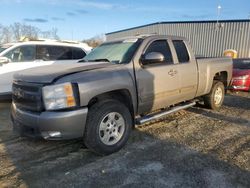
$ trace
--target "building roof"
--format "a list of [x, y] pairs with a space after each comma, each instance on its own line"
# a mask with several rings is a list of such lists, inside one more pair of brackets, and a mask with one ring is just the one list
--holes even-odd
[[[205, 20], [201, 21], [175, 21], [161, 22], [157, 22], [149, 24], [139, 26], [126, 29], [116, 31], [108, 33], [105, 34], [108, 35], [113, 34], [125, 31], [127, 31], [140, 28], [154, 25], [163, 24], [182, 24], [189, 23], [193, 24], [198, 23], [196, 24], [201, 23], [216, 23], [219, 21], [217, 20]], [[242, 22], [249, 22], [250, 24], [250, 19], [238, 19], [234, 20], [219, 20], [220, 23], [225, 23]]]

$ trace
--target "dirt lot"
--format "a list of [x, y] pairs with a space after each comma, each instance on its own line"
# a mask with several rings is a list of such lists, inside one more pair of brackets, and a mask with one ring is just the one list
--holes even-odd
[[9, 118], [9, 103], [0, 104], [0, 187], [68, 187], [72, 186], [77, 187], [194, 187], [250, 187], [250, 93], [236, 93], [226, 96], [224, 108], [217, 112], [198, 107], [179, 112], [168, 117], [162, 121], [153, 123], [138, 127], [134, 130], [130, 140], [126, 147], [118, 153], [103, 157], [97, 156], [82, 146], [81, 140], [65, 141], [56, 142], [54, 141], [32, 140], [25, 138], [20, 138], [12, 133]]

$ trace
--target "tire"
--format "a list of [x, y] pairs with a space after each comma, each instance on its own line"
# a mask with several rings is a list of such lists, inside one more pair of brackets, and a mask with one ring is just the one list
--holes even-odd
[[107, 100], [94, 104], [90, 109], [88, 115], [87, 120], [84, 137], [84, 142], [87, 147], [91, 150], [100, 155], [107, 155], [119, 151], [126, 143], [129, 137], [132, 127], [132, 118], [130, 113], [127, 107], [122, 103], [116, 100]]
[[225, 92], [225, 88], [223, 83], [219, 81], [214, 81], [213, 85], [211, 89], [210, 93], [205, 96], [204, 97], [204, 102], [205, 106], [209, 108], [214, 110], [218, 110], [222, 105], [224, 100]]

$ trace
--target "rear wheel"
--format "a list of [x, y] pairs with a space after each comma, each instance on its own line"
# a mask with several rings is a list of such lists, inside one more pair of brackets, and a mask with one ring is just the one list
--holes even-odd
[[218, 110], [222, 105], [224, 100], [225, 92], [225, 88], [223, 83], [219, 81], [214, 81], [212, 88], [210, 92], [210, 93], [205, 96], [204, 97], [204, 104], [209, 108], [214, 110]]
[[132, 125], [132, 118], [130, 113], [128, 109], [125, 105], [118, 101], [114, 100], [108, 100], [95, 104], [90, 108], [87, 120], [85, 133], [84, 140], [86, 146], [93, 151], [99, 154], [104, 155], [110, 154], [119, 150], [125, 145], [129, 137], [131, 131]]

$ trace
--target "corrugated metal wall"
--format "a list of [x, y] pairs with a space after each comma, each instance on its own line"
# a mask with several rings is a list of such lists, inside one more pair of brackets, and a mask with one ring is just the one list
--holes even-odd
[[192, 22], [160, 23], [153, 24], [121, 31], [106, 34], [107, 40], [108, 41], [122, 37], [133, 36], [139, 34], [155, 34], [174, 35], [186, 37], [190, 42], [196, 55], [199, 55], [209, 57], [218, 57], [223, 56], [224, 50], [229, 49], [233, 49], [237, 51], [239, 58], [250, 58], [250, 20], [243, 21], [224, 21], [220, 21], [219, 24], [215, 21], [201, 22]]

